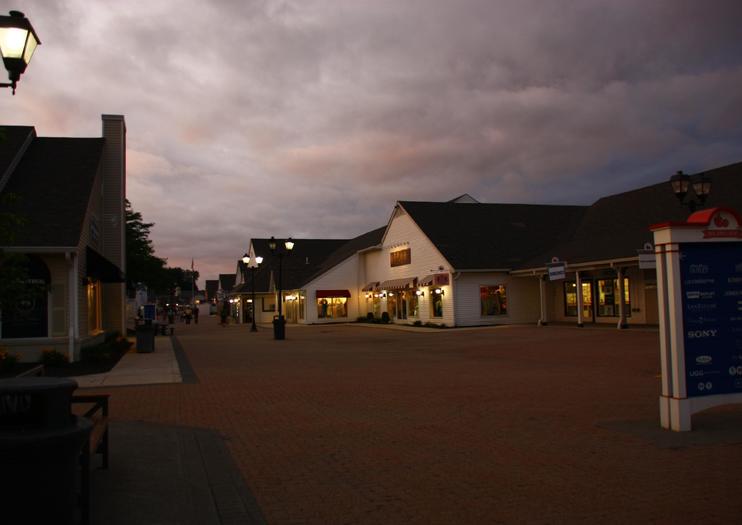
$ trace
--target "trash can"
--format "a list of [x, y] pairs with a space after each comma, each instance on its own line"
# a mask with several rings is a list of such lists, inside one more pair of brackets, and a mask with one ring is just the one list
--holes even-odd
[[40, 523], [71, 524], [77, 522], [77, 497], [76, 488], [80, 454], [92, 428], [92, 423], [85, 418], [72, 415], [70, 409], [72, 391], [78, 387], [74, 380], [63, 378], [29, 377], [0, 380], [0, 479], [3, 499], [1, 520], [3, 524]]
[[150, 321], [145, 321], [144, 324], [138, 324], [135, 330], [136, 342], [137, 353], [149, 353], [154, 352], [155, 326]]
[[274, 336], [274, 340], [285, 340], [285, 316], [274, 316], [273, 320]]

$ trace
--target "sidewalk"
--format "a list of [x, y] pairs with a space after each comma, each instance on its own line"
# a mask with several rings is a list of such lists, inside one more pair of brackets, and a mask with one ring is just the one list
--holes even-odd
[[181, 383], [182, 377], [173, 347], [172, 338], [167, 336], [156, 336], [155, 341], [155, 351], [151, 353], [139, 353], [132, 351], [124, 355], [114, 368], [106, 373], [72, 377], [78, 384], [79, 388], [90, 388], [110, 386], [122, 386], [156, 384]]

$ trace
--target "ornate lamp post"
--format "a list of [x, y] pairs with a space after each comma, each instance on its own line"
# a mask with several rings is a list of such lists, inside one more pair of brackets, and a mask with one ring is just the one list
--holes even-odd
[[[712, 182], [706, 175], [700, 175], [693, 178], [679, 170], [676, 174], [671, 177], [670, 182], [673, 192], [682, 204], [687, 206], [694, 213], [699, 206], [704, 204], [712, 188]], [[691, 198], [685, 203], [685, 198], [688, 193], [691, 187], [696, 198]]]
[[255, 256], [254, 263], [251, 267], [249, 264], [251, 259], [247, 253], [245, 253], [242, 258], [245, 269], [249, 268], [251, 271], [252, 309], [251, 318], [252, 316], [252, 325], [250, 331], [253, 332], [257, 332], [256, 321], [256, 303], [255, 280], [255, 271], [263, 261], [263, 257], [259, 256]]
[[270, 237], [269, 248], [273, 256], [278, 258], [279, 265], [278, 272], [278, 316], [273, 320], [274, 332], [274, 340], [285, 340], [285, 320], [282, 314], [282, 304], [283, 300], [282, 293], [282, 261], [284, 257], [289, 255], [293, 249], [294, 243], [290, 237], [283, 244], [283, 250], [279, 247], [274, 237]]
[[0, 53], [3, 59], [4, 65], [8, 72], [10, 83], [0, 83], [0, 87], [10, 87], [15, 95], [16, 86], [21, 76], [25, 71], [37, 46], [41, 43], [35, 31], [23, 13], [18, 11], [10, 11], [8, 16], [0, 16]]

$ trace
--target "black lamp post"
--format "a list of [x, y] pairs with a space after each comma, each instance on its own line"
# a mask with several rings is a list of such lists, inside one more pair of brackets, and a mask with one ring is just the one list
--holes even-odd
[[[673, 192], [682, 204], [687, 206], [694, 213], [699, 206], [704, 204], [711, 190], [712, 184], [711, 180], [706, 175], [700, 175], [693, 178], [679, 170], [676, 174], [671, 177], [670, 182]], [[685, 203], [685, 198], [691, 187], [695, 195], [695, 199], [691, 198]]]
[[274, 332], [274, 340], [285, 340], [285, 320], [282, 314], [282, 303], [283, 299], [282, 294], [282, 261], [284, 256], [289, 256], [295, 244], [290, 237], [283, 244], [283, 250], [279, 247], [274, 237], [270, 237], [269, 248], [273, 256], [278, 258], [279, 265], [278, 272], [278, 316], [273, 320]]
[[249, 268], [251, 272], [252, 306], [252, 310], [251, 314], [252, 320], [251, 332], [257, 332], [256, 321], [256, 306], [255, 283], [255, 272], [264, 259], [260, 256], [256, 256], [254, 261], [255, 265], [249, 266], [251, 258], [246, 252], [242, 258], [245, 269]]
[[23, 13], [18, 11], [10, 11], [8, 15], [0, 16], [0, 53], [3, 59], [4, 65], [8, 72], [10, 83], [0, 83], [0, 87], [10, 87], [15, 95], [16, 86], [21, 76], [25, 71], [37, 46], [41, 43], [35, 31]]

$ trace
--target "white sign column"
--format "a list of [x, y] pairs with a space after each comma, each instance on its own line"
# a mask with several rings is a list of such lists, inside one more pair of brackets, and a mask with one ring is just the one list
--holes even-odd
[[654, 232], [660, 320], [660, 351], [662, 378], [660, 405], [661, 426], [676, 431], [691, 431], [691, 415], [714, 406], [742, 402], [742, 221], [737, 213], [730, 209], [714, 208], [693, 213], [685, 223], [664, 223], [652, 226]]

